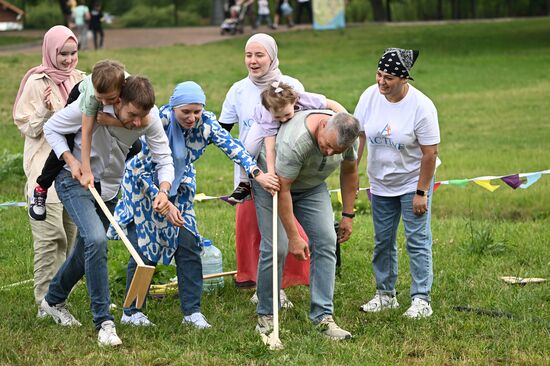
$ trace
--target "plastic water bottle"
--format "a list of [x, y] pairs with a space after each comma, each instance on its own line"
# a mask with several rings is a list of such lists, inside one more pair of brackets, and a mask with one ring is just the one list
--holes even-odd
[[[212, 244], [211, 240], [207, 239], [203, 239], [203, 251], [201, 255], [203, 274], [204, 275], [219, 273], [223, 272], [222, 259], [222, 255], [221, 251]], [[218, 288], [222, 288], [224, 285], [224, 277], [217, 277], [219, 278], [207, 279], [203, 281], [203, 287], [205, 292], [211, 292]]]

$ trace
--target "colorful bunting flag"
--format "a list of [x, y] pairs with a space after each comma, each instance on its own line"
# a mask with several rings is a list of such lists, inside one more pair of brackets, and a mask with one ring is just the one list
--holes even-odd
[[[455, 179], [435, 182], [433, 190], [435, 191], [442, 185], [454, 185], [464, 187], [471, 181], [484, 188], [492, 192], [493, 192], [501, 186], [490, 183], [493, 180], [500, 179], [509, 186], [514, 189], [520, 188], [527, 189], [541, 178], [543, 174], [550, 174], [550, 170], [544, 170], [544, 171], [525, 173], [521, 173], [504, 176], [485, 176], [467, 179]], [[227, 200], [228, 196], [209, 196], [203, 193], [197, 193], [195, 196], [195, 201], [198, 202], [216, 199], [220, 199], [232, 205], [235, 205]], [[0, 203], [0, 210], [9, 207], [23, 207], [27, 206], [27, 202], [10, 202]], [[340, 203], [342, 203], [342, 198], [340, 189], [331, 189], [329, 193], [337, 193], [337, 198]], [[366, 190], [369, 201], [372, 199], [372, 194], [369, 188], [359, 188], [359, 191]]]
[[520, 185], [520, 188], [525, 189], [529, 187], [541, 178], [542, 174], [541, 172], [536, 172], [538, 173], [532, 173], [524, 175], [524, 176], [527, 180], [527, 182]]
[[519, 176], [519, 174], [513, 174], [515, 175], [506, 176], [501, 178], [504, 182], [514, 189], [516, 189], [521, 186], [522, 182]]
[[474, 180], [474, 184], [475, 183], [488, 190], [492, 192], [499, 188], [501, 187], [498, 185], [492, 185], [490, 181], [491, 180]]
[[464, 187], [468, 184], [469, 180], [470, 179], [453, 179], [448, 181], [448, 184], [455, 185], [459, 186]]

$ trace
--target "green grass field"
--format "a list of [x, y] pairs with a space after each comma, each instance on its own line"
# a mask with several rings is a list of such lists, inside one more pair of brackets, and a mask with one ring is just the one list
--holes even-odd
[[[287, 291], [296, 308], [281, 313], [281, 337], [286, 350], [275, 353], [268, 351], [254, 331], [255, 307], [248, 301], [253, 292], [236, 289], [228, 279], [222, 292], [203, 296], [203, 311], [214, 328], [202, 332], [180, 325], [182, 319], [177, 298], [150, 301], [147, 312], [157, 327], [148, 330], [117, 326], [124, 345], [116, 350], [97, 347], [85, 285], [78, 285], [69, 300], [72, 313], [84, 324], [80, 329], [62, 329], [49, 321], [36, 320], [31, 284], [0, 290], [0, 311], [4, 316], [0, 323], [0, 365], [22, 364], [161, 365], [195, 364], [390, 365], [394, 364], [445, 365], [550, 365], [550, 282], [519, 287], [503, 283], [499, 276], [550, 277], [550, 177], [546, 175], [528, 189], [513, 190], [501, 182], [502, 187], [492, 193], [472, 183], [465, 187], [443, 186], [435, 193], [433, 202], [434, 270], [433, 302], [434, 316], [424, 321], [409, 321], [400, 316], [410, 304], [408, 262], [402, 231], [399, 237], [400, 275], [398, 285], [400, 309], [373, 315], [362, 314], [357, 308], [374, 294], [375, 286], [370, 263], [373, 233], [369, 204], [364, 192], [359, 197], [353, 237], [342, 249], [343, 266], [335, 289], [335, 313], [338, 324], [354, 333], [353, 341], [336, 343], [318, 336], [308, 320], [309, 296], [308, 287], [293, 287]], [[437, 181], [491, 175], [503, 175], [549, 169], [550, 129], [550, 19], [493, 23], [402, 26], [367, 25], [334, 32], [301, 31], [276, 35], [282, 71], [301, 80], [307, 90], [323, 93], [353, 111], [362, 91], [374, 82], [376, 62], [385, 47], [420, 48], [420, 56], [414, 68], [414, 85], [431, 97], [438, 109], [442, 140], [439, 153], [443, 163], [437, 173]], [[219, 113], [224, 96], [231, 84], [245, 76], [242, 37], [203, 46], [89, 52], [80, 56], [79, 68], [88, 72], [95, 61], [110, 57], [124, 62], [131, 73], [148, 75], [156, 88], [158, 104], [166, 103], [175, 83], [194, 79], [207, 91], [207, 109]], [[40, 62], [40, 56], [14, 55], [0, 58], [0, 134], [3, 138], [0, 154], [0, 202], [23, 200], [24, 179], [21, 164], [23, 141], [12, 121], [11, 110], [19, 82], [26, 70]], [[32, 241], [26, 211], [21, 208], [0, 209], [0, 286], [32, 278]], [[196, 203], [200, 231], [224, 252], [224, 270], [235, 269], [234, 230], [234, 209], [219, 200]], [[198, 191], [210, 195], [228, 194], [232, 187], [232, 164], [213, 148], [197, 163]], [[121, 306], [127, 254], [121, 243], [112, 242], [109, 259], [113, 303]], [[458, 305], [510, 313], [511, 319], [456, 311]], [[155, 281], [162, 282], [171, 276], [174, 268], [162, 267]], [[367, 186], [364, 161], [361, 165], [361, 187]], [[337, 175], [330, 177], [330, 187], [337, 188]], [[119, 323], [120, 310], [113, 311]], [[335, 197], [335, 212], [340, 211]]]
[[0, 47], [6, 46], [10, 46], [23, 44], [39, 42], [41, 41], [39, 38], [33, 37], [9, 36], [5, 36], [3, 35], [0, 39]]

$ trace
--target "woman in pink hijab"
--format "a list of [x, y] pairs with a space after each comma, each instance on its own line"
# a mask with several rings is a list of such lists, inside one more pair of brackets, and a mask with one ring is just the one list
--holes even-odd
[[[44, 36], [42, 51], [42, 63], [28, 71], [22, 79], [14, 104], [13, 113], [14, 122], [25, 139], [23, 164], [27, 180], [25, 191], [28, 204], [33, 195], [33, 189], [51, 148], [43, 136], [42, 127], [51, 115], [65, 106], [69, 94], [74, 85], [84, 77], [84, 73], [75, 69], [78, 62], [78, 45], [77, 38], [70, 29], [64, 26], [53, 26]], [[46, 294], [51, 279], [65, 259], [75, 239], [76, 227], [64, 209], [53, 187], [49, 191], [46, 203], [48, 215], [45, 221], [29, 220], [34, 242], [34, 291], [35, 301], [38, 306]], [[39, 309], [37, 317], [43, 317]]]

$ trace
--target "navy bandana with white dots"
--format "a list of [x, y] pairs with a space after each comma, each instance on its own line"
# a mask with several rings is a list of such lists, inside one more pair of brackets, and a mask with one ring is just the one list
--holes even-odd
[[410, 70], [414, 64], [418, 56], [419, 52], [418, 50], [408, 50], [397, 48], [389, 48], [385, 50], [378, 64], [378, 70], [403, 78], [414, 80], [410, 75]]

